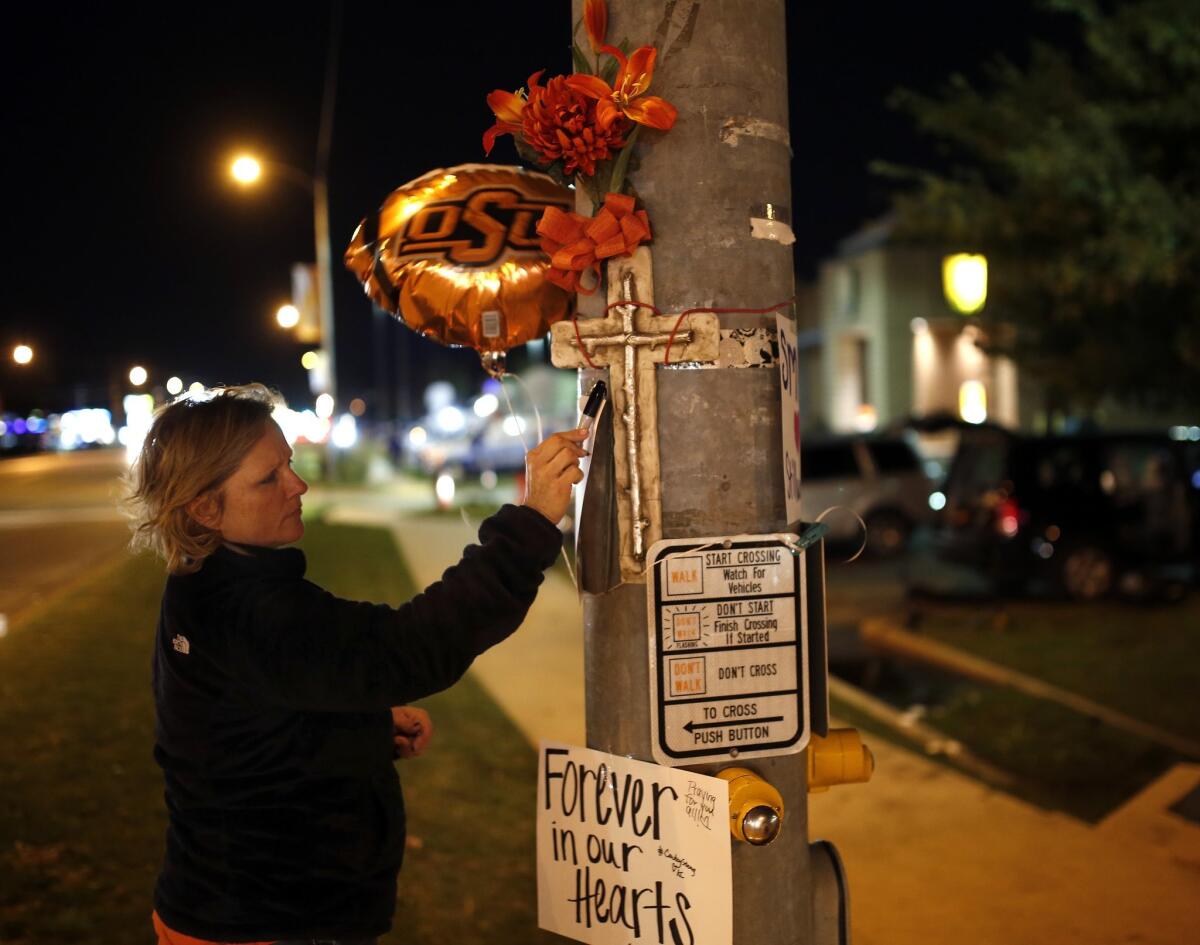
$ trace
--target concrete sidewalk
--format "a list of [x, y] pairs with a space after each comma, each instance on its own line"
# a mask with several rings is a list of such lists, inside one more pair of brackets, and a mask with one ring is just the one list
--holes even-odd
[[[810, 837], [832, 840], [842, 853], [850, 881], [853, 936], [858, 945], [1100, 945], [1123, 943], [1186, 945], [1200, 937], [1200, 827], [1166, 810], [1200, 782], [1200, 765], [1180, 765], [1096, 827], [1028, 805], [936, 763], [868, 736], [878, 764], [873, 782], [810, 796]], [[549, 738], [584, 744], [581, 612], [572, 586], [559, 573], [551, 573], [525, 625], [510, 639], [478, 660], [472, 671], [530, 740]], [[475, 536], [460, 520], [383, 514], [383, 502], [364, 506], [340, 500], [330, 506], [329, 520], [371, 522], [390, 526], [418, 584], [436, 580]]]

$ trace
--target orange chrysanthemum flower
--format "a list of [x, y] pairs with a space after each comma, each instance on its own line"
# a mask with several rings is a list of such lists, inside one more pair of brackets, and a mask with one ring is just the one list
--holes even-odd
[[626, 121], [610, 122], [602, 129], [597, 122], [595, 102], [571, 88], [563, 76], [555, 76], [544, 86], [537, 84], [542, 72], [530, 76], [528, 96], [521, 113], [521, 129], [524, 140], [548, 161], [562, 160], [567, 176], [579, 172], [589, 176], [595, 175], [595, 163], [609, 159], [626, 144], [623, 136], [629, 125]]

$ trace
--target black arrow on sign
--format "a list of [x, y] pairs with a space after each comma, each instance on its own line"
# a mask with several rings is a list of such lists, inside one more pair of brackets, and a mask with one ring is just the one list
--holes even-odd
[[784, 717], [778, 716], [776, 717], [756, 718], [745, 721], [737, 722], [725, 721], [698, 723], [691, 720], [683, 726], [684, 730], [691, 733], [696, 729], [704, 729], [718, 727], [740, 727], [745, 725], [783, 721]]

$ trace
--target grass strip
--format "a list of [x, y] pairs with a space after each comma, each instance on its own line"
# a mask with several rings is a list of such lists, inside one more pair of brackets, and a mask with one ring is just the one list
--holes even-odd
[[919, 630], [935, 639], [1018, 670], [1162, 728], [1193, 739], [1200, 738], [1200, 688], [1195, 685], [1195, 667], [1200, 660], [1200, 595], [1195, 594], [1177, 605], [1151, 605], [1112, 601], [1093, 604], [1026, 601], [1009, 602], [999, 610], [979, 607], [971, 611], [936, 605], [923, 606]]

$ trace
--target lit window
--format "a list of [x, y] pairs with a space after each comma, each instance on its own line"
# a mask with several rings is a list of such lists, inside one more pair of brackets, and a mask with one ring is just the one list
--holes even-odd
[[973, 314], [984, 307], [987, 294], [987, 261], [985, 256], [961, 253], [945, 257], [943, 261], [943, 285], [946, 299], [955, 310], [965, 315]]
[[959, 407], [960, 415], [965, 422], [976, 424], [983, 423], [987, 418], [987, 392], [983, 383], [977, 380], [965, 381], [960, 387], [959, 394]]

